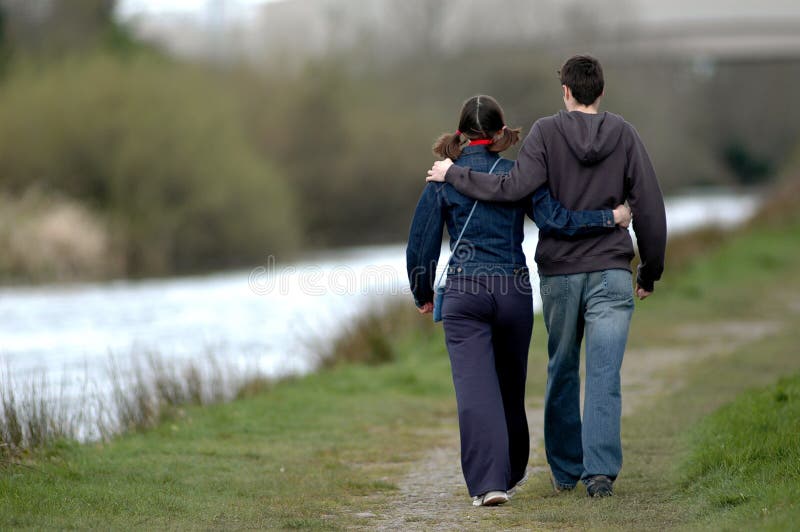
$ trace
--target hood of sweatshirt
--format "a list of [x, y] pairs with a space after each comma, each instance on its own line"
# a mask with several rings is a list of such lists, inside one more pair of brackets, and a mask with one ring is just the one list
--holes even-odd
[[555, 117], [555, 123], [558, 130], [564, 138], [571, 151], [583, 165], [592, 165], [598, 163], [612, 153], [620, 141], [624, 127], [624, 121], [620, 116], [606, 112], [595, 114], [590, 114], [579, 112], [567, 112], [562, 110]]

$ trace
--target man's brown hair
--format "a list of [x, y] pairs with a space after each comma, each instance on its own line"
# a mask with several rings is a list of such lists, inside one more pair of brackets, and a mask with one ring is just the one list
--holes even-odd
[[567, 60], [559, 72], [561, 83], [569, 88], [574, 98], [582, 105], [591, 105], [602, 95], [604, 87], [604, 80], [602, 67], [597, 59], [588, 55], [576, 55]]

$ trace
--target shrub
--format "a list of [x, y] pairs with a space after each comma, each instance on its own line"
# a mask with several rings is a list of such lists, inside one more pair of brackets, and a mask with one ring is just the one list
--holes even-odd
[[421, 335], [430, 335], [437, 329], [429, 316], [420, 316], [408, 300], [393, 300], [386, 302], [384, 306], [375, 305], [370, 309], [360, 314], [343, 327], [333, 340], [325, 339], [312, 340], [311, 346], [323, 368], [329, 368], [341, 364], [357, 364], [378, 365], [391, 362], [396, 359], [397, 339], [410, 332]]
[[142, 55], [125, 60], [99, 55], [43, 67], [19, 67], [0, 93], [0, 188], [16, 196], [34, 186], [75, 198], [103, 216], [111, 230], [113, 251], [120, 256], [125, 274], [157, 274], [241, 265], [270, 253], [293, 249], [298, 237], [291, 194], [283, 178], [257, 152], [245, 136], [235, 96], [223, 84], [201, 69]]
[[110, 250], [110, 240], [106, 224], [94, 213], [75, 201], [43, 194], [30, 189], [24, 196], [15, 199], [0, 194], [0, 246], [4, 251], [0, 258], [0, 275], [6, 278], [28, 282], [35, 281], [68, 281], [85, 278], [109, 277], [119, 273], [120, 265]]

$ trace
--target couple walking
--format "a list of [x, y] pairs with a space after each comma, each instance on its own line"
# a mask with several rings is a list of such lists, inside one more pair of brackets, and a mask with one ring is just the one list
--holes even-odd
[[[530, 439], [524, 401], [528, 354], [533, 322], [532, 291], [522, 245], [524, 216], [530, 216], [540, 229], [536, 253], [549, 357], [544, 419], [546, 452], [555, 491], [571, 490], [582, 480], [590, 496], [609, 496], [622, 465], [620, 371], [634, 304], [630, 264], [635, 252], [627, 227], [632, 212], [641, 262], [637, 272], [635, 294], [642, 300], [650, 295], [663, 270], [666, 236], [664, 201], [645, 147], [634, 128], [617, 115], [597, 110], [605, 86], [601, 65], [591, 56], [572, 56], [559, 72], [566, 111], [535, 121], [514, 162], [497, 155], [519, 141], [519, 130], [507, 127], [501, 107], [490, 96], [475, 96], [464, 103], [456, 132], [439, 137], [433, 151], [445, 160], [434, 163], [412, 222], [407, 250], [407, 265], [412, 294], [421, 313], [434, 312], [435, 271], [445, 224], [451, 237], [451, 251], [441, 311], [458, 407], [462, 470], [475, 506], [503, 504], [526, 477]], [[585, 336], [586, 376], [583, 420], [580, 411], [580, 350]]]

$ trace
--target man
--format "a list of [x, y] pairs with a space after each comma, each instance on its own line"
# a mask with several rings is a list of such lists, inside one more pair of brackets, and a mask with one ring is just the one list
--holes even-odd
[[[620, 429], [621, 404], [620, 371], [634, 303], [630, 266], [634, 253], [629, 231], [619, 228], [608, 233], [579, 237], [541, 235], [535, 256], [540, 275], [544, 317], [548, 333], [548, 381], [545, 402], [545, 443], [555, 491], [571, 490], [582, 479], [590, 497], [612, 496], [614, 483], [622, 464]], [[547, 182], [552, 195], [568, 208], [578, 210], [611, 208], [627, 200], [631, 208], [641, 261], [637, 274], [636, 295], [641, 299], [647, 298], [662, 275], [666, 242], [666, 220], [663, 199], [650, 159], [636, 130], [618, 115], [598, 111], [605, 84], [600, 63], [590, 56], [574, 56], [565, 63], [560, 72], [565, 111], [536, 121], [525, 141], [515, 165], [508, 175], [495, 176], [452, 165], [449, 159], [435, 163], [427, 180], [449, 182], [464, 194], [484, 201], [517, 201]], [[580, 416], [580, 349], [584, 335], [586, 339], [586, 378], [583, 423]]]

